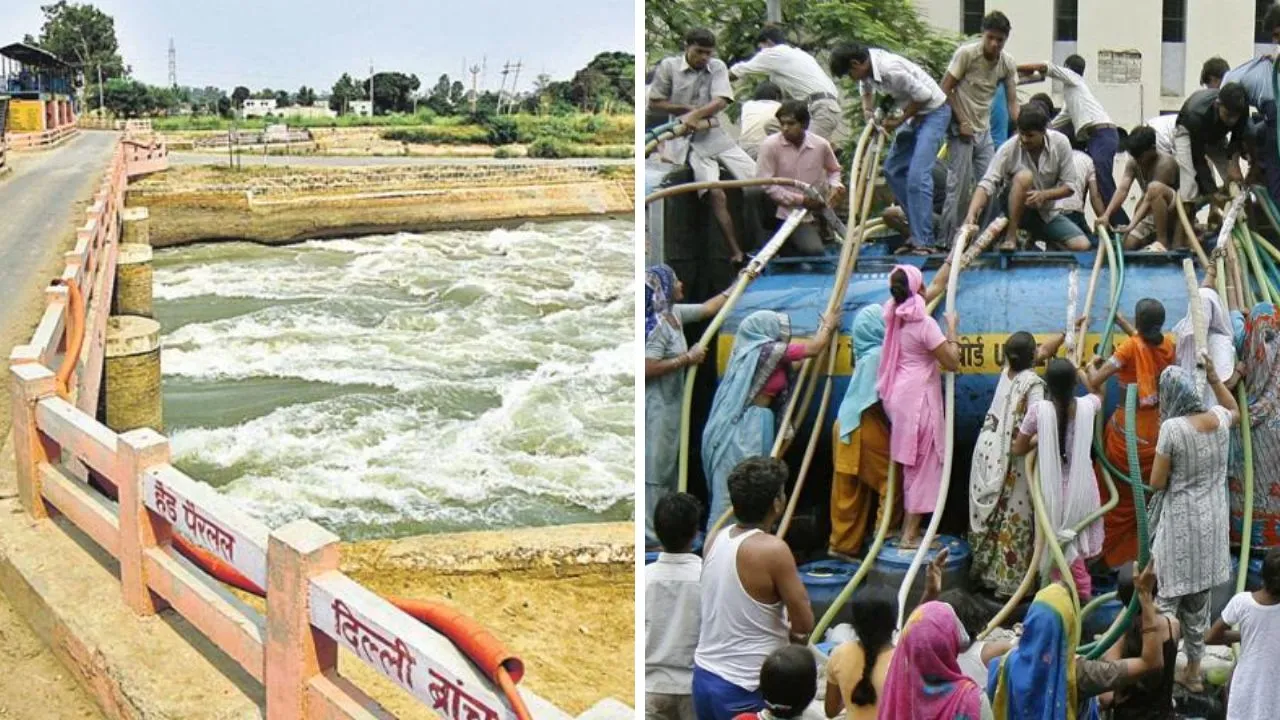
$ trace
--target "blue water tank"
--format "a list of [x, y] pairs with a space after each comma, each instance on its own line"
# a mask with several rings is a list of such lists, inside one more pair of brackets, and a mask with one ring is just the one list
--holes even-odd
[[[971, 552], [968, 543], [959, 537], [948, 535], [937, 535], [929, 548], [924, 562], [918, 570], [907, 598], [906, 611], [910, 612], [915, 606], [922, 593], [927, 573], [927, 563], [932, 561], [943, 547], [949, 548], [949, 556], [943, 570], [943, 590], [959, 589], [966, 591], [970, 590], [969, 569]], [[873, 568], [869, 575], [867, 585], [874, 587], [887, 587], [896, 592], [904, 580], [916, 551], [915, 549], [902, 549], [897, 546], [898, 537], [888, 539], [877, 557]]]
[[[955, 449], [944, 530], [957, 533], [967, 530], [967, 489], [973, 448], [992, 399], [1003, 360], [1002, 343], [1015, 331], [1028, 331], [1043, 341], [1066, 329], [1070, 280], [1075, 269], [1076, 315], [1082, 312], [1095, 254], [1046, 253], [985, 254], [963, 271], [958, 280], [957, 307], [962, 362], [956, 383]], [[834, 262], [815, 265], [811, 271], [801, 271], [796, 264], [774, 261], [769, 271], [754, 281], [727, 318], [716, 340], [717, 371], [722, 373], [732, 347], [733, 336], [742, 320], [756, 310], [773, 310], [789, 315], [794, 338], [805, 338], [815, 332], [833, 286]], [[831, 399], [827, 409], [813, 471], [802, 504], [825, 503], [830, 477], [830, 428], [848, 384], [851, 367], [849, 330], [856, 311], [867, 304], [888, 302], [888, 274], [897, 263], [921, 264], [927, 283], [941, 263], [940, 258], [897, 258], [886, 255], [881, 244], [865, 248], [850, 279], [843, 303], [842, 325]], [[1130, 318], [1139, 299], [1158, 298], [1166, 306], [1166, 331], [1186, 313], [1187, 295], [1180, 254], [1133, 253], [1126, 256], [1127, 273], [1119, 307]], [[1104, 261], [1090, 313], [1086, 356], [1092, 355], [1101, 338], [1109, 306], [1109, 275]], [[814, 398], [785, 460], [794, 467], [798, 466], [820, 403]], [[1108, 413], [1121, 399], [1117, 383], [1109, 384]], [[945, 302], [939, 306], [935, 316], [942, 325]], [[1113, 342], [1124, 339], [1118, 330]]]
[[800, 576], [808, 594], [811, 605], [825, 607], [830, 605], [856, 573], [861, 563], [851, 563], [834, 559], [826, 559], [805, 564], [798, 568]]

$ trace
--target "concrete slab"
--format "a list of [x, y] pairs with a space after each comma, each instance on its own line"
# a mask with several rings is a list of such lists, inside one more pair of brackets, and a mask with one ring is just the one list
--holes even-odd
[[[263, 717], [262, 688], [172, 610], [145, 619], [134, 615], [122, 601], [116, 563], [64, 520], [33, 521], [23, 512], [15, 497], [0, 498], [0, 587], [19, 614], [98, 704], [106, 717], [134, 720], [220, 720]], [[11, 485], [14, 463], [8, 441], [0, 457], [0, 488]]]

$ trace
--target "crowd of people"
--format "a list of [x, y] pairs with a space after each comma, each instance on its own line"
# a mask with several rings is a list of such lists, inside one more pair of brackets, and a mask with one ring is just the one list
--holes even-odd
[[[1229, 719], [1269, 717], [1280, 704], [1280, 684], [1267, 681], [1280, 654], [1280, 548], [1266, 553], [1260, 590], [1237, 594], [1212, 625], [1210, 592], [1233, 576], [1229, 550], [1245, 475], [1237, 386], [1243, 384], [1255, 469], [1280, 467], [1280, 311], [1268, 301], [1247, 306], [1217, 293], [1216, 267], [1227, 248], [1215, 248], [1186, 315], [1167, 329], [1164, 303], [1148, 297], [1115, 318], [1122, 336], [1111, 353], [1079, 364], [1060, 356], [1068, 332], [1038, 344], [1029, 332], [1016, 332], [1004, 343], [1001, 372], [967, 472], [972, 583], [1003, 601], [1032, 573], [1042, 580], [1013, 644], [971, 641], [992, 618], [963, 597], [941, 592], [942, 555], [929, 566], [925, 595], [896, 633], [898, 602], [867, 591], [852, 600], [853, 638], [824, 660], [807, 648], [815, 617], [791, 549], [773, 531], [785, 510], [789, 469], [772, 454], [798, 362], [823, 354], [843, 321], [839, 311], [823, 317], [812, 338], [794, 340], [786, 313], [755, 310], [740, 322], [700, 440], [708, 503], [676, 490], [683, 369], [705, 361], [705, 348], [686, 342], [683, 326], [716, 314], [729, 292], [692, 306], [670, 267], [656, 265], [646, 276], [646, 545], [662, 551], [646, 573], [646, 714], [649, 719], [729, 720], [848, 716], [899, 719], [1096, 717], [1100, 707], [1121, 718], [1172, 718], [1174, 684], [1201, 692], [1205, 644], [1242, 643], [1227, 705]], [[1002, 216], [1003, 249], [1018, 248], [1021, 230], [1045, 247], [1087, 251], [1095, 241], [1086, 208], [1130, 249], [1186, 247], [1178, 204], [1193, 216], [1201, 203], [1221, 204], [1219, 185], [1253, 178], [1280, 200], [1280, 169], [1269, 57], [1232, 69], [1217, 58], [1205, 64], [1202, 84], [1178, 113], [1121, 133], [1084, 81], [1084, 59], [1017, 65], [1003, 48], [1012, 28], [1007, 17], [995, 11], [983, 18], [981, 39], [958, 48], [940, 83], [909, 59], [875, 48], [844, 44], [830, 53], [831, 75], [859, 82], [866, 119], [894, 136], [883, 170], [912, 254], [935, 253], [961, 228]], [[830, 556], [856, 560], [885, 515], [900, 548], [918, 547], [923, 518], [934, 511], [943, 479], [945, 436], [941, 373], [960, 368], [956, 315], [938, 324], [926, 307], [942, 288], [909, 263], [890, 271], [883, 304], [861, 306], [850, 323], [853, 372], [831, 429]], [[687, 34], [684, 53], [659, 62], [649, 92], [650, 107], [675, 114], [692, 129], [679, 151], [697, 178], [790, 177], [822, 190], [822, 197], [776, 186], [768, 192], [783, 219], [794, 206], [818, 210], [846, 193], [836, 149], [846, 136], [836, 86], [810, 54], [788, 44], [780, 28], [766, 27], [756, 57], [729, 67], [714, 57], [715, 36], [704, 29]], [[1093, 597], [1093, 577], [1130, 575], [1140, 610], [1125, 637], [1098, 660], [1081, 657], [1080, 605]], [[1273, 473], [1254, 474], [1255, 545], [1280, 546], [1280, 483]], [[1027, 455], [1034, 451], [1043, 509], [1061, 546], [1070, 577], [1060, 574], [1048, 552], [1032, 567], [1037, 533]], [[741, 146], [713, 119], [734, 99], [732, 77], [768, 75], [742, 110]], [[1098, 449], [1093, 435], [1110, 379], [1136, 388], [1137, 408], [1129, 420], [1123, 404], [1104, 420]], [[706, 192], [735, 263], [744, 260], [722, 190]], [[790, 241], [800, 254], [821, 254], [831, 228], [813, 218]], [[1063, 109], [1042, 95], [1020, 105], [1016, 86], [1042, 77], [1063, 83]], [[1149, 564], [1139, 569], [1139, 520], [1149, 527]], [[1265, 15], [1264, 26], [1280, 44], [1280, 5]], [[1136, 503], [1130, 477], [1137, 477], [1153, 493], [1146, 506]], [[1115, 478], [1114, 506], [1106, 510], [1103, 467]], [[1131, 214], [1122, 207], [1135, 180], [1142, 194]], [[945, 186], [934, 181], [945, 144]], [[1127, 154], [1117, 185], [1113, 164], [1120, 151]], [[710, 531], [698, 555], [693, 547], [703, 529]], [[887, 502], [893, 467], [899, 492]], [[1016, 130], [1006, 141], [996, 140], [1009, 122]], [[1179, 646], [1187, 665], [1174, 673]]]

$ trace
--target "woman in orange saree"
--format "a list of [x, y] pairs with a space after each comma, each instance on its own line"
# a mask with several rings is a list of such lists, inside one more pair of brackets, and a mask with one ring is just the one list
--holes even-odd
[[[1138, 385], [1138, 406], [1135, 419], [1139, 468], [1144, 484], [1148, 481], [1155, 455], [1160, 423], [1158, 403], [1158, 385], [1160, 373], [1176, 361], [1176, 346], [1174, 340], [1162, 331], [1166, 310], [1159, 301], [1148, 298], [1137, 302], [1134, 325], [1117, 313], [1116, 321], [1129, 337], [1117, 346], [1112, 356], [1104, 362], [1098, 358], [1091, 380], [1093, 387], [1099, 387], [1114, 374], [1123, 385], [1134, 384]], [[1126, 478], [1115, 478], [1119, 502], [1115, 508], [1103, 516], [1105, 533], [1103, 559], [1108, 567], [1116, 568], [1137, 558], [1136, 510], [1131, 487], [1126, 480], [1129, 467], [1125, 434], [1125, 411], [1121, 402], [1105, 425], [1104, 444], [1106, 457], [1112, 464], [1126, 474]], [[1106, 488], [1099, 488], [1105, 498]]]

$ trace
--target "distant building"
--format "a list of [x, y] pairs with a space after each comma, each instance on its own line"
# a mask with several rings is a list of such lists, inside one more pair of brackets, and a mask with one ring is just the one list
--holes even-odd
[[250, 98], [245, 100], [241, 112], [244, 118], [265, 116], [269, 114], [275, 114], [277, 107], [277, 102], [275, 98]]
[[337, 113], [329, 108], [327, 100], [323, 101], [318, 100], [310, 106], [295, 105], [280, 109], [278, 113], [281, 117], [310, 119], [321, 118], [332, 118], [337, 116]]
[[349, 114], [355, 115], [361, 117], [370, 117], [373, 113], [373, 106], [372, 101], [366, 100], [352, 100], [348, 102]]
[[[1102, 0], [1076, 0], [1052, 2], [1027, 2], [1023, 0], [918, 0], [914, 4], [924, 19], [939, 29], [969, 35], [979, 34], [983, 13], [1001, 9], [1009, 18], [1013, 28], [1006, 49], [1018, 63], [1061, 62], [1070, 54], [1079, 54], [1087, 60], [1086, 79], [1115, 122], [1127, 128], [1163, 112], [1177, 111], [1187, 96], [1198, 89], [1201, 65], [1212, 56], [1222, 56], [1233, 67], [1271, 50], [1270, 38], [1263, 35], [1259, 21], [1271, 3], [1252, 0], [1129, 0], [1119, 3]], [[1026, 95], [1047, 90], [1060, 96], [1060, 89], [1043, 83], [1019, 88]]]

